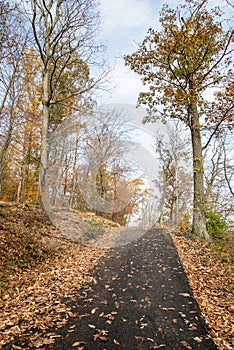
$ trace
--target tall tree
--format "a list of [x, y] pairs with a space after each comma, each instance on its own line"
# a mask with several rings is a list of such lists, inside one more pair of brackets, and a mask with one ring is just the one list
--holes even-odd
[[21, 95], [17, 105], [21, 116], [18, 120], [15, 139], [21, 146], [21, 156], [19, 162], [20, 172], [20, 178], [18, 186], [17, 201], [23, 203], [27, 200], [31, 202], [36, 202], [38, 191], [39, 154], [40, 146], [41, 122], [39, 92], [39, 83], [38, 85], [41, 69], [41, 61], [38, 55], [32, 47], [24, 51], [21, 66], [21, 74], [22, 80], [20, 86]]
[[20, 65], [25, 47], [28, 41], [28, 36], [26, 31], [22, 27], [21, 18], [13, 5], [6, 1], [1, 1], [0, 4], [0, 196], [1, 194], [1, 189], [2, 185], [3, 173], [7, 152], [12, 139], [13, 130], [15, 126], [16, 110], [16, 102], [18, 97], [17, 88], [18, 81], [20, 80]]
[[[79, 99], [84, 93], [92, 89], [98, 83], [90, 78], [81, 84], [77, 83], [74, 90], [74, 83], [71, 88], [64, 83], [64, 76], [69, 67], [82, 67], [82, 61], [87, 69], [87, 63], [92, 63], [93, 54], [98, 52], [101, 48], [94, 42], [99, 22], [99, 17], [97, 12], [96, 1], [86, 0], [79, 1], [75, 0], [63, 1], [65, 0], [31, 0], [32, 12], [31, 22], [33, 30], [35, 42], [42, 61], [42, 102], [43, 108], [42, 115], [43, 119], [42, 126], [41, 157], [41, 177], [40, 182], [43, 183], [47, 166], [47, 139], [52, 107], [59, 104], [65, 105], [68, 100], [75, 97]], [[60, 91], [64, 86], [66, 91]]]
[[[130, 68], [142, 76], [143, 85], [149, 85], [149, 90], [139, 94], [139, 102], [148, 106], [149, 115], [146, 121], [155, 121], [155, 115], [160, 113], [163, 118], [171, 118], [180, 120], [190, 129], [193, 154], [194, 203], [192, 232], [209, 239], [206, 227], [204, 185], [204, 174], [202, 140], [202, 129], [207, 126], [202, 124], [204, 117], [204, 91], [225, 82], [227, 76], [233, 75], [233, 71], [228, 69], [231, 64], [230, 56], [233, 51], [233, 30], [223, 31], [221, 13], [218, 8], [207, 10], [208, 0], [185, 0], [184, 4], [179, 5], [176, 9], [170, 9], [168, 5], [164, 5], [160, 14], [161, 31], [149, 29], [148, 34], [135, 53], [126, 56], [125, 61]], [[223, 122], [218, 119], [215, 124]]]

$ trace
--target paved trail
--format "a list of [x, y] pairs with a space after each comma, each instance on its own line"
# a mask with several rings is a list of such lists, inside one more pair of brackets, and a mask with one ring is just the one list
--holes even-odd
[[123, 349], [129, 350], [146, 349], [177, 349], [175, 350], [190, 349], [214, 350], [216, 347], [208, 335], [197, 304], [194, 300], [178, 256], [169, 234], [166, 230], [155, 229], [148, 232], [136, 241], [121, 247], [109, 250], [109, 254], [101, 262], [94, 272], [96, 282], [88, 288], [78, 291], [78, 296], [76, 300], [66, 301], [72, 308], [73, 312], [78, 317], [72, 317], [65, 328], [57, 331], [57, 335], [62, 335], [55, 344], [47, 349], [60, 350], [78, 349], [91, 350], [100, 349], [104, 350]]

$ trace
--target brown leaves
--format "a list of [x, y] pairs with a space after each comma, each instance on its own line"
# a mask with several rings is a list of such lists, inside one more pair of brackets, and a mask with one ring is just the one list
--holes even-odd
[[93, 335], [94, 339], [94, 341], [100, 340], [101, 341], [106, 342], [108, 339], [107, 334], [108, 336], [108, 331], [104, 330], [98, 330], [98, 333], [97, 333]]
[[189, 350], [192, 350], [192, 348], [188, 342], [184, 340], [180, 342], [182, 346]]
[[[234, 332], [232, 311], [233, 312], [232, 306], [234, 303], [234, 296], [230, 288], [230, 284], [233, 279], [230, 276], [230, 274], [225, 272], [224, 269], [223, 261], [208, 249], [203, 242], [199, 240], [190, 239], [181, 235], [170, 234], [172, 237], [189, 280], [190, 285], [193, 290], [194, 295], [201, 309], [202, 313], [210, 328], [210, 333], [214, 341], [218, 346], [220, 350], [225, 350], [234, 348]], [[180, 293], [181, 296], [190, 297], [185, 293]], [[199, 344], [200, 338], [195, 339]], [[179, 314], [182, 318], [183, 314]]]
[[[15, 290], [13, 299], [9, 294], [5, 295], [4, 300], [0, 308], [1, 319], [0, 324], [0, 347], [19, 336], [19, 344], [26, 339], [29, 341], [28, 349], [32, 348], [45, 348], [50, 344], [54, 343], [57, 337], [54, 333], [48, 333], [48, 329], [64, 327], [69, 317], [73, 317], [77, 316], [72, 310], [61, 301], [62, 297], [70, 297], [77, 296], [77, 291], [81, 285], [95, 282], [88, 272], [103, 254], [101, 250], [89, 247], [85, 247], [69, 242], [60, 242], [57, 240], [58, 247], [60, 247], [60, 252], [40, 264], [40, 267], [21, 271], [20, 276], [23, 285]], [[67, 333], [74, 332], [75, 325], [71, 325]], [[38, 331], [35, 334], [35, 327]]]

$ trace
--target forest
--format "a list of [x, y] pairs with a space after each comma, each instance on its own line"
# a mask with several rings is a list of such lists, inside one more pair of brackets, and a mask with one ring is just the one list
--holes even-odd
[[[43, 333], [50, 325], [63, 327], [62, 311], [66, 314], [64, 320], [74, 316], [60, 300], [56, 305], [54, 296], [73, 295], [76, 286], [95, 281], [90, 271], [103, 255], [104, 242], [128, 231], [130, 242], [135, 226], [142, 228], [142, 235], [149, 229], [167, 229], [170, 233], [189, 280], [190, 285], [209, 326], [211, 335], [220, 349], [231, 349], [233, 329], [232, 323], [234, 222], [234, 153], [233, 149], [234, 103], [234, 37], [233, 22], [234, 6], [229, 0], [223, 0], [228, 8], [228, 15], [218, 7], [211, 7], [209, 0], [184, 0], [172, 8], [166, 3], [159, 14], [160, 29], [149, 28], [136, 50], [121, 57], [125, 66], [142, 80], [142, 89], [136, 97], [137, 103], [136, 110], [145, 110], [139, 129], [144, 130], [144, 126], [155, 127], [157, 132], [145, 132], [151, 141], [150, 160], [150, 184], [142, 167], [145, 147], [136, 139], [137, 126], [130, 121], [136, 115], [119, 107], [102, 105], [100, 97], [104, 91], [111, 94], [111, 70], [105, 56], [105, 45], [99, 40], [102, 21], [98, 1], [84, 0], [0, 0], [0, 269], [0, 309], [3, 319], [0, 323], [0, 345], [25, 336], [25, 331], [30, 328], [30, 346], [23, 347], [17, 341], [12, 349], [42, 348], [56, 341]], [[49, 307], [41, 307], [42, 321], [36, 315], [36, 301], [42, 289]], [[21, 325], [21, 306], [27, 321], [21, 330], [12, 325]], [[31, 307], [21, 301], [30, 297], [33, 292]], [[34, 335], [37, 326], [44, 335]], [[97, 339], [106, 339], [102, 333], [98, 333]], [[185, 342], [184, 348], [193, 349]], [[67, 270], [67, 276], [60, 271]]]
[[[159, 161], [162, 181], [155, 180], [158, 190], [154, 200], [149, 199], [151, 189], [147, 189], [142, 178], [134, 177], [134, 166], [124, 159], [130, 145], [124, 119], [119, 110], [99, 111], [95, 93], [107, 87], [109, 71], [104, 62], [104, 46], [98, 42], [97, 33], [101, 23], [97, 3], [86, 0], [78, 2], [50, 1], [46, 3], [39, 1], [14, 2], [1, 1], [1, 74], [0, 195], [2, 200], [43, 206], [40, 189], [50, 182], [50, 188], [45, 187], [50, 196], [50, 206], [59, 205], [82, 210], [99, 212], [85, 202], [81, 192], [83, 178], [96, 177], [91, 181], [99, 197], [108, 203], [120, 197], [125, 183], [132, 195], [127, 204], [117, 212], [108, 214], [104, 208], [100, 208], [99, 214], [125, 225], [136, 211], [149, 226], [158, 224], [177, 225], [185, 218], [188, 222], [193, 216], [192, 231], [208, 239], [206, 220], [224, 220], [229, 226], [233, 226], [233, 163], [232, 140], [233, 116], [233, 32], [230, 22], [224, 20], [218, 8], [207, 10], [207, 1], [188, 1], [175, 11], [164, 5], [160, 17], [162, 32], [157, 32], [151, 29], [137, 51], [124, 57], [127, 66], [142, 76], [143, 85], [149, 85], [149, 92], [140, 92], [139, 104], [146, 105], [148, 112], [144, 122], [152, 122], [158, 118], [168, 123], [168, 140], [162, 143], [162, 134], [155, 135], [155, 156]], [[56, 140], [61, 145], [58, 150], [50, 139], [55, 131], [65, 127], [62, 123], [69, 123], [68, 132], [60, 136], [64, 140]], [[181, 136], [181, 124], [189, 131], [187, 138]], [[214, 96], [212, 100], [205, 99], [205, 92]], [[90, 172], [90, 164], [95, 170]], [[207, 36], [213, 39], [207, 42]]]

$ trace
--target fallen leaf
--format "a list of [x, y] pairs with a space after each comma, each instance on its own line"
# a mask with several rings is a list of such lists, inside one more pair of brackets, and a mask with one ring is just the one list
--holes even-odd
[[188, 293], [179, 293], [179, 295], [186, 297], [190, 297], [190, 294]]
[[194, 340], [198, 342], [199, 343], [200, 343], [204, 340], [200, 337], [194, 337]]
[[188, 342], [184, 340], [184, 341], [179, 342], [187, 349], [192, 350], [192, 348]]
[[93, 335], [94, 339], [94, 341], [98, 341], [96, 340], [98, 339], [102, 341], [107, 341], [107, 337], [103, 335], [102, 336], [99, 332], [98, 334]]
[[95, 308], [91, 310], [91, 314], [95, 314], [95, 312], [96, 312], [98, 308]]
[[161, 332], [162, 334], [163, 330], [163, 329], [161, 325], [158, 327], [158, 332]]
[[138, 341], [142, 341], [143, 343], [144, 339], [144, 338], [140, 336], [135, 336], [135, 339]]
[[155, 341], [151, 338], [147, 338], [148, 341], [153, 342]]
[[73, 342], [72, 346], [75, 347], [81, 346], [85, 344], [86, 343], [82, 341], [78, 341], [74, 343]]
[[88, 324], [88, 327], [92, 329], [95, 329], [97, 327], [91, 324]]
[[189, 325], [189, 330], [192, 331], [193, 331], [197, 330], [197, 326], [193, 325], [191, 325], [190, 327]]
[[120, 342], [115, 339], [113, 340], [115, 341], [113, 341], [115, 345], [120, 346], [121, 345]]

